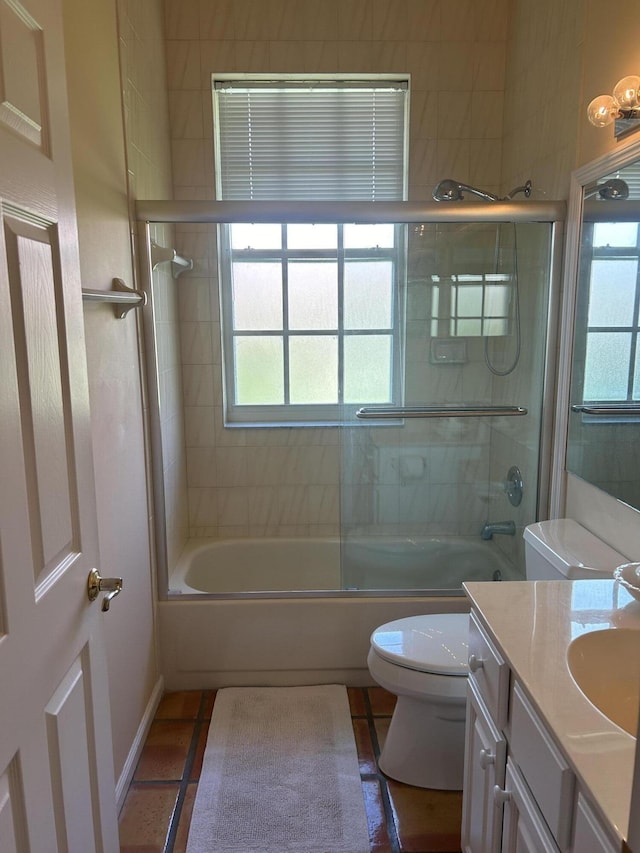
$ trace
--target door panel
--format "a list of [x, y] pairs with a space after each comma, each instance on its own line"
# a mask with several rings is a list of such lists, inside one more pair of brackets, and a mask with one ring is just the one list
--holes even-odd
[[90, 570], [99, 565], [83, 321], [66, 96], [60, 0], [0, 0], [0, 484], [0, 793], [0, 848], [31, 853], [116, 853], [118, 843], [108, 686], [99, 601], [89, 604], [86, 586]]
[[43, 33], [38, 23], [20, 3], [5, 0], [0, 6], [0, 77], [1, 87], [0, 122], [43, 151], [48, 148], [48, 136], [45, 124], [46, 108], [46, 97], [39, 71], [45, 68]]
[[38, 227], [14, 217], [4, 219], [8, 276], [16, 350], [19, 358], [18, 392], [33, 553], [34, 574], [38, 587], [78, 549], [74, 532], [78, 527], [75, 493], [75, 477], [67, 449], [72, 439], [68, 404], [69, 384], [59, 347], [64, 338], [59, 323], [64, 321], [64, 311], [58, 312], [60, 291], [59, 260], [55, 253], [55, 228], [44, 223]]
[[3, 852], [6, 848], [7, 853], [13, 853], [26, 849], [26, 840], [27, 836], [24, 803], [18, 779], [18, 771], [14, 761], [0, 777], [0, 837], [3, 843]]
[[92, 817], [93, 811], [90, 794], [91, 788], [90, 749], [88, 739], [84, 676], [82, 662], [80, 657], [74, 663], [45, 709], [47, 724], [47, 730], [58, 843], [58, 849], [94, 853]]

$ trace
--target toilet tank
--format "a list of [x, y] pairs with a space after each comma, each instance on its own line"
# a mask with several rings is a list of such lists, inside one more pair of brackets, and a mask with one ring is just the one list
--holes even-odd
[[524, 529], [526, 577], [530, 580], [553, 580], [595, 578], [610, 578], [616, 566], [629, 562], [627, 558], [619, 553], [572, 519], [555, 519], [531, 524]]

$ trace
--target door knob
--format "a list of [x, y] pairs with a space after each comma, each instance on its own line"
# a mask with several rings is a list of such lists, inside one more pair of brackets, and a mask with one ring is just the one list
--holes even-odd
[[97, 569], [92, 569], [88, 576], [87, 591], [89, 601], [93, 602], [97, 597], [100, 592], [107, 592], [102, 602], [102, 611], [105, 612], [109, 611], [111, 600], [121, 592], [123, 585], [123, 578], [105, 578], [101, 577]]

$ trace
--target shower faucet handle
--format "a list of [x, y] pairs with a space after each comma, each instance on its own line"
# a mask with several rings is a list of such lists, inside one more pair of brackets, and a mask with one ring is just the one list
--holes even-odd
[[512, 506], [519, 506], [522, 500], [524, 485], [522, 475], [520, 469], [514, 465], [508, 470], [507, 477], [505, 484], [505, 492]]

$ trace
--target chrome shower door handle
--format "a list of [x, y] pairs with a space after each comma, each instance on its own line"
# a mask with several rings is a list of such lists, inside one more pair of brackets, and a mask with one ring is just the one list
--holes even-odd
[[102, 602], [102, 611], [105, 612], [109, 611], [111, 601], [121, 592], [123, 585], [123, 579], [114, 577], [110, 578], [102, 578], [96, 568], [92, 569], [88, 576], [87, 587], [88, 601], [93, 602], [97, 597], [100, 592], [107, 592]]

